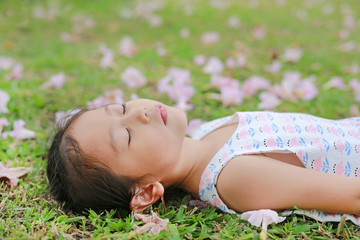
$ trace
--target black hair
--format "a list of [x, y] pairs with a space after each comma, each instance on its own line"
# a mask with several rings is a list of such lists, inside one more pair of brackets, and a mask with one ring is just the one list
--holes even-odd
[[107, 166], [96, 159], [84, 153], [76, 140], [71, 134], [71, 124], [82, 114], [88, 110], [82, 110], [77, 113], [64, 118], [65, 124], [58, 124], [58, 128], [48, 151], [47, 175], [50, 187], [50, 193], [54, 199], [60, 202], [64, 202], [66, 210], [70, 210], [80, 213], [85, 210], [90, 209], [97, 211], [116, 209], [125, 209], [129, 211], [130, 202], [134, 194], [133, 190], [137, 180], [130, 179], [115, 175]]

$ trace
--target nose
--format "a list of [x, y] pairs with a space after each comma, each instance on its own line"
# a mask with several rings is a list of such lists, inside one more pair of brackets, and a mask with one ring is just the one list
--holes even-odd
[[150, 121], [150, 119], [147, 113], [147, 109], [144, 107], [140, 107], [134, 111], [137, 111], [133, 114], [135, 114], [137, 119], [141, 122], [145, 124], [148, 124]]

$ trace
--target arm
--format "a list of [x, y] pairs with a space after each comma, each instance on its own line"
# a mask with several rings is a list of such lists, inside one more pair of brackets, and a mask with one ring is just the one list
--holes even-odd
[[296, 206], [302, 209], [313, 209], [330, 212], [360, 214], [360, 179], [340, 176], [332, 174], [328, 174], [292, 165], [264, 156], [245, 155], [237, 157], [231, 161], [224, 167], [219, 176], [217, 184], [217, 189], [221, 198], [228, 207], [236, 211], [241, 212], [267, 208], [277, 210], [289, 208]]

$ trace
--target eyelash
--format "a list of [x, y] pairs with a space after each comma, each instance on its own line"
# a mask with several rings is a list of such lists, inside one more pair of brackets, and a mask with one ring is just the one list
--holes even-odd
[[126, 105], [124, 104], [122, 104], [123, 110], [123, 114], [125, 114], [126, 110]]
[[[129, 136], [128, 145], [130, 145], [131, 139], [131, 130], [128, 128], [126, 128], [127, 131]], [[122, 104], [123, 108], [123, 114], [127, 113], [126, 112], [126, 104]]]

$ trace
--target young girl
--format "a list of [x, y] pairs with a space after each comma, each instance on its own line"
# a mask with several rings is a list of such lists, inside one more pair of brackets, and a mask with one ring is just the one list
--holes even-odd
[[[188, 119], [183, 111], [152, 100], [141, 99], [127, 102], [123, 105], [115, 104], [92, 110], [83, 111], [77, 114], [68, 121], [66, 126], [57, 133], [49, 150], [47, 171], [52, 195], [59, 201], [65, 201], [68, 208], [78, 212], [88, 208], [98, 210], [120, 208], [142, 211], [157, 201], [164, 193], [165, 189], [174, 186], [181, 187], [200, 199], [213, 205], [226, 212], [230, 213], [261, 209], [285, 210], [296, 206], [301, 209], [313, 209], [333, 213], [360, 214], [360, 118], [352, 118], [341, 120], [329, 120], [304, 114], [292, 113], [242, 112], [206, 123], [199, 128], [193, 139], [184, 136]], [[318, 220], [339, 220], [341, 215], [316, 212]], [[360, 221], [356, 216], [348, 215], [358, 225]]]

